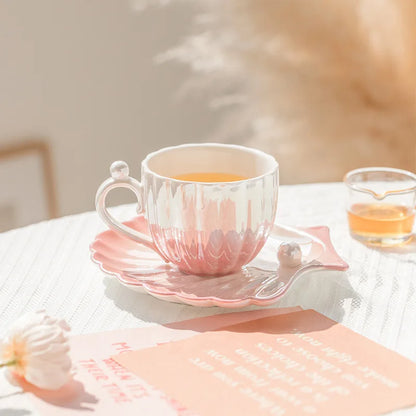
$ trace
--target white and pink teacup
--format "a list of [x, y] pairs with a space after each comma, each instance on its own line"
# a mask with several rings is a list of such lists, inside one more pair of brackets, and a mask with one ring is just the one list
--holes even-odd
[[[97, 191], [96, 200], [97, 211], [103, 220], [110, 228], [127, 237], [156, 251], [163, 259], [176, 265], [184, 273], [202, 275], [223, 275], [235, 272], [252, 260], [264, 245], [275, 219], [278, 193], [278, 164], [272, 156], [258, 150], [235, 145], [217, 144], [188, 144], [163, 149], [148, 155], [141, 165], [141, 183], [130, 177], [127, 164], [123, 162], [114, 162], [110, 169], [111, 177], [104, 182]], [[136, 195], [139, 202], [139, 210], [147, 220], [150, 235], [143, 234], [126, 226], [114, 219], [108, 211], [105, 203], [108, 192], [117, 187], [130, 188]], [[194, 174], [200, 172], [216, 172], [240, 176], [248, 179], [227, 182], [202, 182], [173, 179], [181, 175]]]

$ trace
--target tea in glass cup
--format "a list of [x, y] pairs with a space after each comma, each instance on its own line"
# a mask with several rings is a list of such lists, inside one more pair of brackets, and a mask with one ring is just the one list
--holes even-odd
[[352, 236], [369, 244], [387, 246], [401, 244], [411, 239], [415, 218], [416, 192], [416, 175], [410, 172], [397, 169], [378, 167], [353, 170], [346, 174], [344, 179], [349, 191], [349, 195], [347, 211], [350, 230]]

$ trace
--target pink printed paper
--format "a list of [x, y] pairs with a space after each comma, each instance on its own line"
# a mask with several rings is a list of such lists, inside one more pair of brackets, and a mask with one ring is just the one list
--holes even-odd
[[223, 415], [232, 416], [249, 415], [300, 416], [304, 415], [335, 416], [364, 416], [373, 415], [416, 404], [416, 364], [312, 310], [308, 310], [252, 320], [218, 330], [197, 335], [188, 339], [114, 357], [118, 362], [200, 416]]
[[50, 392], [35, 388], [22, 380], [19, 381], [41, 415], [50, 416], [73, 416], [90, 414], [94, 413], [101, 416], [120, 414], [124, 416], [150, 415], [154, 416], [185, 415], [191, 415], [184, 407], [147, 383], [112, 359], [112, 355], [154, 346], [176, 340], [185, 339], [201, 332], [211, 330], [249, 320], [281, 313], [286, 313], [301, 308], [287, 308], [283, 309], [269, 309], [232, 313], [221, 315], [217, 315], [169, 324], [165, 326], [156, 325], [150, 327], [112, 331], [86, 335], [75, 336], [71, 338], [71, 357], [77, 369], [73, 381], [63, 388], [55, 392]]

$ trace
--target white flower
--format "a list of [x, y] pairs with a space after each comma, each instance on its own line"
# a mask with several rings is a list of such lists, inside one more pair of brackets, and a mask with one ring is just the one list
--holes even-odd
[[70, 379], [71, 369], [71, 360], [69, 356], [69, 346], [66, 332], [70, 329], [64, 321], [60, 321], [47, 315], [44, 311], [34, 312], [29, 313], [19, 318], [10, 328], [5, 338], [0, 343], [0, 360], [1, 366], [7, 366], [11, 372], [25, 378], [30, 383], [43, 389], [56, 390], [63, 386]]

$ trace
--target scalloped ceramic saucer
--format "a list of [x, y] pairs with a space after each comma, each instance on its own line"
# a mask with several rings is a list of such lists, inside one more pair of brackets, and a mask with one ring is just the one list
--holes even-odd
[[[348, 266], [336, 252], [330, 240], [328, 227], [323, 226], [304, 228], [292, 228], [275, 225], [264, 247], [254, 260], [237, 273], [218, 277], [204, 277], [182, 273], [174, 266], [165, 262], [153, 251], [110, 230], [98, 234], [90, 246], [92, 260], [107, 274], [118, 279], [121, 284], [133, 290], [151, 295], [163, 300], [203, 307], [216, 306], [234, 308], [250, 305], [266, 306], [272, 304], [286, 293], [297, 278], [308, 271], [314, 269], [346, 270]], [[302, 250], [302, 264], [293, 268], [280, 266], [277, 259], [277, 250], [282, 242], [297, 242]], [[141, 216], [123, 224], [142, 232], [148, 233], [146, 220]]]

